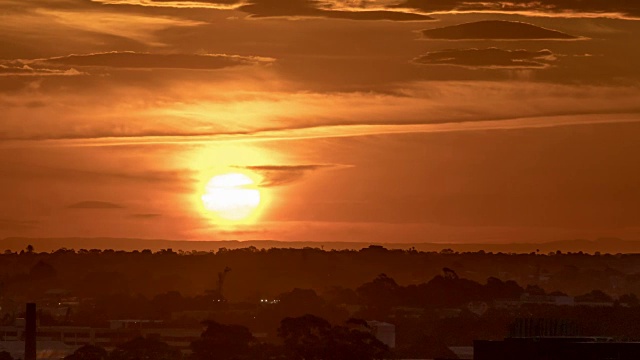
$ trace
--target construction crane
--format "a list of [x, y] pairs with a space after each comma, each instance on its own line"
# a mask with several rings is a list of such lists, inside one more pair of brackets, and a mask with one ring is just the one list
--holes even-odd
[[216, 288], [218, 296], [219, 296], [220, 300], [224, 300], [223, 289], [224, 283], [227, 273], [231, 271], [231, 268], [227, 266], [224, 270], [218, 273], [218, 275], [217, 288]]

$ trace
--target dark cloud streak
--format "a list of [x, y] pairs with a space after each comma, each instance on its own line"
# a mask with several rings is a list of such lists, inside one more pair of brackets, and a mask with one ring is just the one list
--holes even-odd
[[487, 20], [475, 22], [467, 23], [444, 27], [422, 30], [423, 37], [427, 39], [450, 40], [488, 40], [492, 39], [503, 40], [573, 40], [577, 39], [577, 37], [558, 31], [544, 28], [523, 22], [494, 20]]
[[541, 69], [550, 66], [549, 62], [553, 60], [553, 53], [548, 50], [533, 51], [523, 50], [505, 50], [496, 48], [478, 49], [452, 49], [430, 52], [414, 59], [413, 62], [420, 65], [445, 65], [458, 66], [470, 68], [491, 68], [514, 69]]
[[275, 165], [253, 166], [240, 167], [243, 169], [250, 170], [264, 176], [264, 180], [259, 185], [262, 187], [273, 187], [287, 185], [298, 181], [305, 177], [309, 173], [324, 170], [343, 168], [347, 166], [344, 165], [332, 164], [313, 164], [309, 165]]
[[[215, 70], [238, 66], [246, 66], [272, 63], [275, 59], [255, 56], [244, 56], [221, 54], [170, 54], [144, 53], [128, 51], [116, 52], [77, 54], [50, 58], [32, 59], [0, 60], [0, 76], [62, 76], [89, 75], [87, 69], [98, 68], [141, 69], [160, 69], [205, 70]], [[85, 70], [80, 72], [77, 68]]]
[[132, 214], [128, 217], [135, 219], [145, 220], [152, 219], [156, 218], [161, 217], [161, 214], [150, 213], [148, 213], [143, 214]]
[[39, 222], [32, 220], [24, 220], [4, 219], [0, 219], [0, 230], [5, 231], [26, 231], [34, 229], [38, 227]]
[[98, 209], [120, 209], [124, 208], [124, 206], [114, 203], [102, 201], [87, 200], [89, 201], [83, 201], [72, 204], [66, 208], [73, 209], [85, 209], [89, 210]]
[[95, 67], [132, 68], [142, 68], [146, 69], [161, 68], [205, 70], [219, 69], [233, 66], [244, 65], [252, 65], [262, 63], [268, 63], [273, 61], [273, 59], [257, 57], [251, 57], [221, 54], [162, 54], [127, 52], [115, 52], [74, 55], [44, 59], [42, 61], [47, 63], [72, 66]]

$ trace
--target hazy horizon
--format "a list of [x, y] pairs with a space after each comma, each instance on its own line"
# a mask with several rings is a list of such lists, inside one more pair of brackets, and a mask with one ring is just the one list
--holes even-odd
[[28, 238], [13, 237], [0, 239], [0, 250], [19, 253], [30, 247], [37, 253], [55, 253], [61, 250], [100, 250], [135, 251], [150, 250], [158, 253], [169, 249], [186, 253], [197, 252], [217, 252], [225, 249], [229, 250], [254, 248], [259, 250], [282, 249], [317, 249], [328, 251], [352, 250], [357, 251], [373, 246], [394, 250], [432, 252], [452, 251], [462, 253], [474, 253], [478, 252], [516, 254], [547, 254], [559, 252], [567, 253], [602, 254], [640, 254], [640, 241], [614, 238], [584, 239], [575, 239], [541, 242], [482, 243], [472, 242], [451, 243], [423, 242], [416, 243], [406, 242], [331, 241], [314, 241], [292, 240], [287, 241], [269, 240], [198, 240], [123, 238], [98, 237], [92, 238]]

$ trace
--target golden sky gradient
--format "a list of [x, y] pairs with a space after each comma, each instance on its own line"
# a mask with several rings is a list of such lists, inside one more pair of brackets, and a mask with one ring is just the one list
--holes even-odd
[[[518, 242], [613, 236], [640, 240], [640, 46], [640, 6], [624, 0], [598, 1], [555, 0], [498, 2], [443, 0], [193, 0], [0, 0], [0, 237], [123, 237], [209, 240], [224, 239], [265, 239], [325, 241], [446, 242]], [[210, 213], [201, 201], [211, 177], [228, 173], [248, 174], [260, 191], [261, 206], [245, 221], [225, 221]]]

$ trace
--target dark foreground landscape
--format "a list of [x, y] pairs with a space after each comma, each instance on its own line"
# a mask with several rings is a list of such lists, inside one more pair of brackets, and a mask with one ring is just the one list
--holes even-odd
[[20, 359], [23, 348], [9, 349], [23, 338], [25, 303], [35, 302], [38, 310], [38, 343], [52, 354], [49, 358], [69, 356], [73, 359], [171, 359], [185, 356], [197, 359], [433, 359], [473, 358], [473, 342], [532, 336], [588, 339], [605, 338], [611, 341], [640, 341], [640, 255], [554, 251], [513, 254], [486, 251], [460, 252], [447, 248], [430, 252], [373, 245], [356, 250], [324, 250], [320, 248], [221, 248], [216, 251], [134, 250], [62, 249], [43, 253], [33, 244], [19, 251], [6, 250], [0, 257], [1, 339], [7, 355]]

